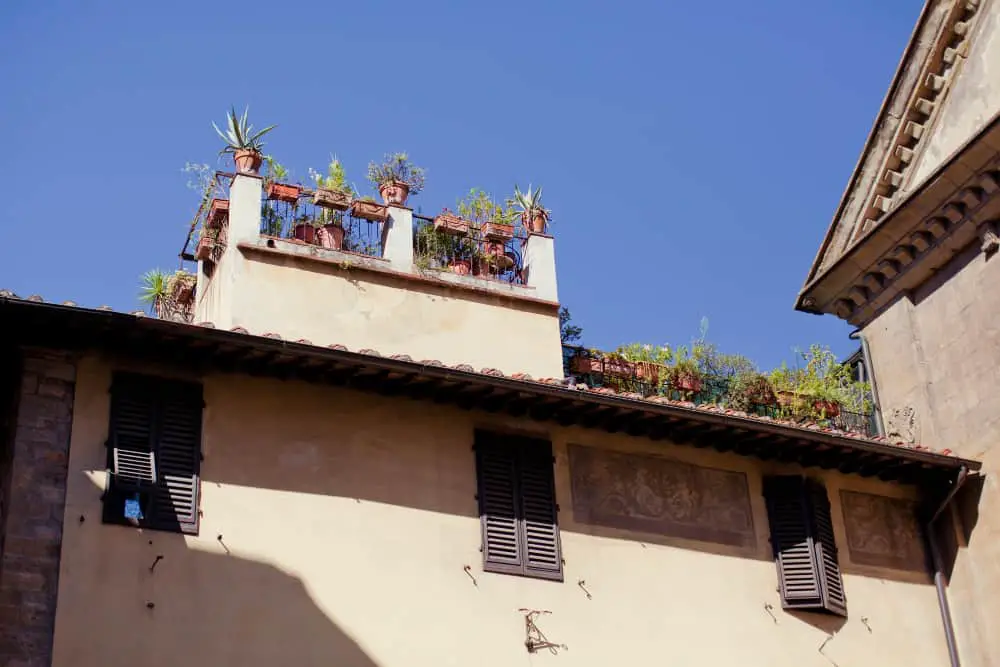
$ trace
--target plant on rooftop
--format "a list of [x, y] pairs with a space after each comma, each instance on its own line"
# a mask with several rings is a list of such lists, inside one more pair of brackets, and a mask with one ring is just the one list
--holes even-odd
[[421, 270], [434, 269], [447, 269], [459, 275], [468, 275], [481, 264], [481, 256], [475, 243], [467, 236], [460, 236], [437, 229], [434, 225], [422, 225], [415, 231], [414, 242], [417, 268]]
[[233, 106], [227, 116], [227, 128], [225, 133], [213, 122], [213, 126], [217, 133], [226, 143], [219, 155], [232, 154], [238, 171], [254, 174], [258, 173], [262, 160], [263, 137], [277, 126], [272, 125], [255, 132], [253, 127], [248, 121], [248, 106], [244, 111], [242, 116], [238, 116]]
[[145, 273], [141, 278], [139, 301], [147, 305], [151, 312], [164, 319], [170, 315], [189, 310], [193, 301], [196, 278], [194, 274], [180, 269], [171, 275], [159, 269], [154, 269]]
[[289, 177], [289, 172], [284, 166], [274, 160], [272, 156], [267, 156], [263, 159], [267, 165], [267, 173], [265, 177], [267, 192], [266, 197], [271, 200], [282, 201], [296, 205], [302, 190], [302, 186], [288, 183]]
[[344, 239], [343, 212], [349, 208], [354, 191], [352, 187], [347, 181], [345, 169], [339, 159], [332, 155], [326, 176], [310, 168], [309, 173], [315, 184], [314, 203], [321, 210], [317, 219], [317, 236], [321, 246], [333, 249], [342, 249]]
[[760, 412], [777, 404], [776, 394], [770, 380], [767, 376], [753, 370], [745, 369], [739, 371], [729, 379], [727, 398], [727, 404], [732, 408], [749, 413]]
[[461, 218], [480, 227], [482, 238], [479, 243], [482, 256], [488, 266], [503, 271], [514, 265], [515, 259], [505, 249], [504, 243], [513, 238], [515, 213], [510, 206], [503, 206], [495, 202], [490, 194], [480, 188], [472, 188], [465, 197], [456, 203]]
[[812, 345], [807, 352], [797, 351], [805, 365], [790, 367], [784, 363], [771, 373], [771, 379], [781, 404], [795, 418], [829, 419], [838, 416], [842, 405], [856, 400], [854, 396], [866, 393], [860, 383], [854, 382], [847, 365], [838, 363], [835, 354], [827, 347]]
[[407, 199], [410, 194], [417, 195], [425, 186], [425, 170], [413, 164], [406, 152], [385, 155], [382, 163], [370, 162], [368, 169], [368, 180], [377, 188], [385, 203], [389, 205], [405, 205]]
[[542, 206], [541, 200], [542, 190], [541, 186], [534, 191], [529, 183], [528, 191], [522, 192], [516, 184], [513, 197], [508, 201], [508, 205], [512, 206], [515, 212], [520, 214], [522, 223], [529, 233], [544, 233], [550, 221], [550, 211]]
[[385, 223], [388, 219], [388, 211], [386, 205], [375, 202], [373, 198], [369, 197], [364, 197], [359, 199], [354, 199], [351, 204], [350, 211], [352, 217], [359, 218], [375, 222], [380, 222]]

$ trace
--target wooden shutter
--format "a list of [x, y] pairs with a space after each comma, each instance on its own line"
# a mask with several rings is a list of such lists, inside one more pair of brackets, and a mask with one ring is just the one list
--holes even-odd
[[[109, 522], [123, 523], [122, 506], [125, 496], [134, 492], [124, 490], [123, 485], [139, 476], [150, 486], [140, 488], [144, 515], [139, 525], [151, 528], [196, 534], [198, 530], [198, 477], [200, 466], [202, 395], [200, 385], [160, 379], [128, 373], [117, 374], [112, 385], [109, 466], [114, 473], [105, 504], [104, 519]], [[143, 468], [143, 459], [151, 469], [147, 473]]]
[[476, 436], [477, 471], [484, 560], [484, 570], [489, 571], [562, 580], [562, 564], [555, 497], [551, 444], [542, 440], [480, 432]]
[[156, 456], [159, 476], [152, 508], [151, 522], [153, 527], [190, 533], [198, 533], [198, 502], [201, 441], [202, 396], [200, 385], [169, 383], [161, 386], [157, 428]]
[[846, 616], [846, 602], [836, 554], [829, 503], [823, 485], [799, 476], [780, 476], [764, 479], [764, 491], [768, 508], [772, 546], [775, 558], [783, 607], [789, 609], [824, 611]]

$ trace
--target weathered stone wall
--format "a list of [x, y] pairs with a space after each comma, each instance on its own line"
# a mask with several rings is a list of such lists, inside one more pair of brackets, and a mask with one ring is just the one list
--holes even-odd
[[2, 558], [0, 562], [0, 665], [24, 667], [48, 667], [51, 662], [65, 499], [65, 491], [75, 383], [75, 363], [64, 354], [30, 350], [25, 352], [9, 459], [6, 517]]
[[988, 257], [973, 243], [908, 298], [901, 299], [865, 328], [888, 433], [899, 440], [916, 442], [982, 460], [984, 477], [976, 524], [963, 526], [970, 539], [962, 542], [950, 583], [951, 604], [964, 665], [990, 665], [1000, 653], [1000, 636], [993, 629], [1000, 614], [1000, 488], [997, 478], [1000, 471], [1000, 316], [1000, 256]]

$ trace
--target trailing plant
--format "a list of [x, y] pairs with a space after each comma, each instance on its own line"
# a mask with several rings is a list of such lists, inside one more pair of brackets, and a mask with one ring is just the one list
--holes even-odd
[[418, 194], [425, 186], [425, 170], [412, 163], [406, 152], [385, 155], [382, 163], [370, 162], [368, 169], [368, 180], [377, 188], [383, 185], [395, 183], [403, 183], [409, 187], [409, 194]]
[[227, 116], [227, 129], [225, 133], [213, 122], [212, 124], [217, 133], [226, 143], [225, 147], [220, 151], [220, 155], [233, 154], [239, 151], [250, 151], [258, 153], [262, 153], [263, 143], [262, 138], [277, 126], [272, 125], [255, 132], [253, 126], [248, 121], [248, 106], [244, 111], [242, 116], [238, 116], [233, 106]]

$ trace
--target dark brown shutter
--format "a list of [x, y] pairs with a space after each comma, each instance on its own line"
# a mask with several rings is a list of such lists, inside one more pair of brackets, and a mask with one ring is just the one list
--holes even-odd
[[846, 616], [846, 603], [837, 559], [828, 499], [822, 485], [799, 476], [780, 476], [764, 479], [764, 491], [768, 508], [771, 538], [777, 569], [783, 608], [824, 611]]
[[198, 505], [202, 404], [201, 388], [197, 385], [173, 383], [162, 386], [159, 406], [156, 451], [157, 466], [159, 475], [156, 494], [152, 508], [151, 521], [154, 527], [179, 530], [186, 533], [196, 533], [198, 524]]
[[[202, 395], [200, 385], [161, 379], [128, 373], [115, 374], [111, 394], [111, 409], [109, 467], [114, 474], [105, 501], [104, 520], [115, 523], [129, 523], [124, 519], [122, 507], [126, 498], [138, 492], [142, 499], [143, 517], [139, 525], [151, 528], [197, 534], [198, 527], [198, 477], [200, 466]], [[150, 485], [134, 488], [127, 483], [137, 479]], [[143, 456], [151, 469], [148, 474], [143, 467]]]
[[484, 559], [484, 570], [562, 580], [562, 565], [555, 498], [551, 445], [547, 441], [477, 431], [476, 442], [477, 473]]

